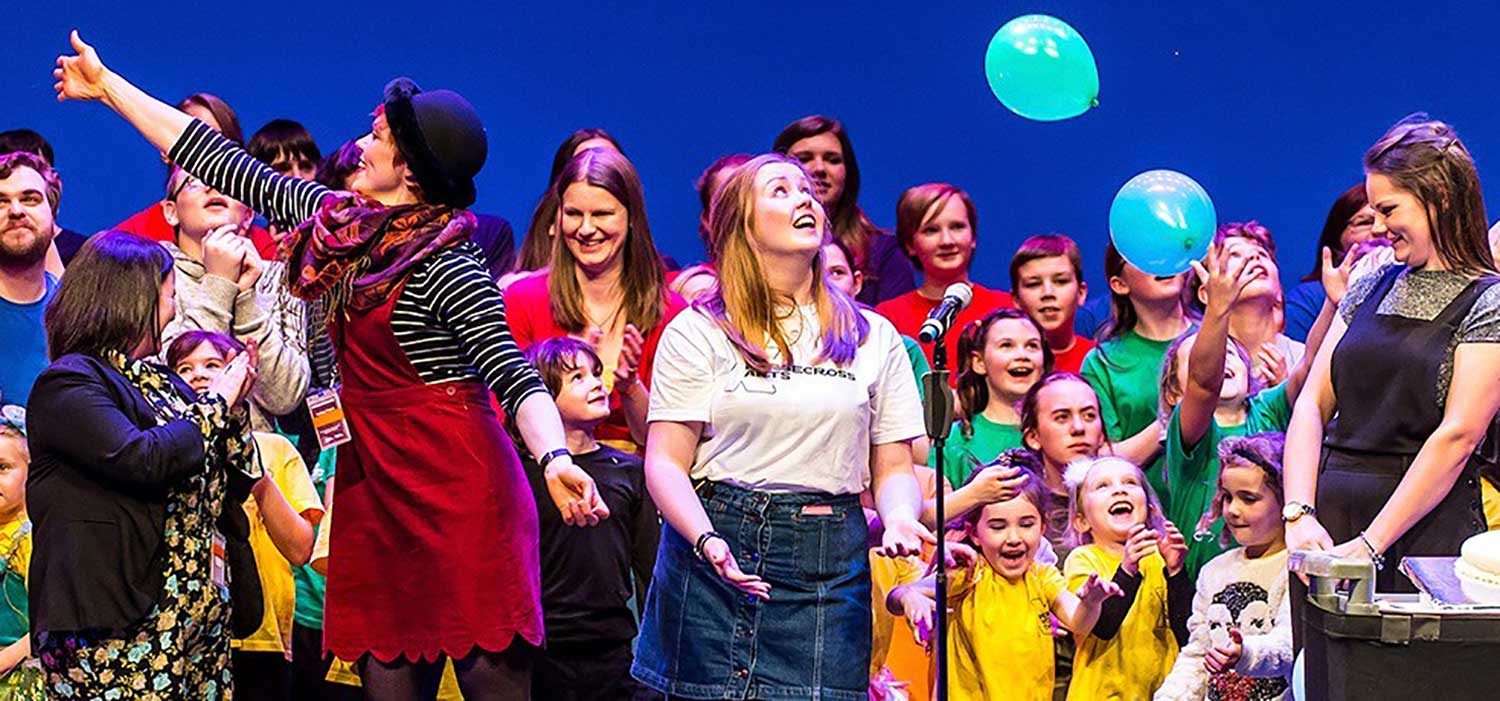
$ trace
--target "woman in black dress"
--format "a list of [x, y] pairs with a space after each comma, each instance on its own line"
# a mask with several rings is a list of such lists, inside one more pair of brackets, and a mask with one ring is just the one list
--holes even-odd
[[1295, 408], [1286, 444], [1285, 513], [1288, 549], [1326, 549], [1340, 556], [1373, 559], [1379, 568], [1377, 590], [1411, 590], [1396, 566], [1408, 555], [1456, 555], [1463, 540], [1484, 529], [1476, 453], [1500, 405], [1500, 284], [1487, 240], [1484, 204], [1473, 159], [1450, 125], [1416, 114], [1393, 126], [1365, 155], [1366, 189], [1375, 217], [1372, 234], [1390, 240], [1396, 260], [1352, 281]]

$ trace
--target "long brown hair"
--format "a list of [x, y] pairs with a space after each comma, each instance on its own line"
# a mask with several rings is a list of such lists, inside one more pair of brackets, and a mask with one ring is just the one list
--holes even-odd
[[861, 178], [857, 158], [844, 125], [837, 119], [822, 115], [810, 115], [795, 121], [783, 128], [773, 142], [772, 152], [790, 156], [790, 149], [798, 141], [825, 133], [832, 133], [840, 143], [845, 169], [844, 184], [838, 202], [824, 202], [833, 234], [845, 243], [857, 256], [850, 264], [858, 266], [869, 276], [868, 251], [871, 237], [879, 231], [865, 215], [858, 203]]
[[[571, 159], [554, 182], [553, 193], [560, 204], [567, 188], [577, 182], [605, 189], [627, 209], [628, 227], [624, 244], [621, 279], [625, 319], [646, 334], [662, 320], [665, 272], [648, 225], [642, 187], [635, 169], [629, 160], [620, 153], [602, 149], [588, 149]], [[554, 237], [551, 271], [548, 278], [551, 313], [560, 327], [572, 333], [583, 330], [589, 322], [584, 312], [582, 291], [577, 279], [577, 263], [560, 230]]]
[[[922, 270], [922, 263], [916, 255], [910, 253], [912, 241], [916, 234], [927, 221], [938, 214], [950, 198], [957, 196], [965, 207], [972, 240], [977, 242], [977, 209], [967, 192], [951, 184], [934, 182], [918, 185], [904, 190], [898, 201], [896, 211], [896, 238], [909, 259], [918, 270]], [[970, 266], [974, 253], [970, 252]]]
[[[796, 159], [780, 154], [763, 154], [736, 168], [715, 193], [710, 213], [710, 226], [719, 282], [693, 306], [718, 324], [752, 370], [764, 373], [770, 370], [769, 348], [777, 347], [783, 363], [790, 364], [794, 358], [775, 310], [790, 300], [778, 299], [766, 279], [762, 263], [752, 244], [756, 205], [755, 176], [762, 168], [773, 163], [785, 163], [803, 168]], [[850, 364], [869, 333], [869, 323], [853, 300], [831, 284], [822, 273], [822, 250], [821, 246], [810, 261], [814, 281], [812, 292], [822, 334], [819, 355], [813, 362], [829, 360], [839, 365]]]
[[180, 111], [184, 111], [192, 105], [207, 110], [218, 124], [220, 133], [228, 139], [238, 145], [244, 145], [244, 138], [241, 126], [236, 113], [224, 100], [215, 95], [208, 93], [201, 92], [191, 94], [183, 98], [176, 106]]
[[1002, 320], [1023, 320], [1029, 323], [1037, 332], [1043, 354], [1042, 378], [1051, 374], [1054, 362], [1054, 354], [1046, 340], [1046, 333], [1035, 320], [1020, 310], [1008, 307], [995, 309], [984, 317], [964, 327], [960, 335], [957, 348], [958, 372], [956, 383], [958, 403], [957, 412], [960, 428], [964, 436], [973, 437], [973, 418], [984, 411], [989, 401], [989, 385], [985, 374], [974, 371], [971, 356], [982, 355], [986, 346], [988, 332], [995, 323]]
[[521, 243], [512, 272], [530, 272], [548, 267], [551, 262], [553, 241], [550, 230], [555, 223], [558, 205], [558, 197], [555, 187], [557, 179], [563, 169], [574, 156], [578, 146], [591, 139], [603, 139], [611, 143], [618, 152], [624, 153], [617, 140], [602, 128], [583, 128], [575, 131], [560, 143], [555, 152], [548, 178], [548, 185], [540, 197]]
[[46, 308], [44, 320], [49, 359], [55, 360], [72, 352], [99, 357], [111, 350], [127, 355], [141, 342], [159, 344], [158, 303], [163, 282], [173, 271], [173, 261], [167, 250], [158, 243], [121, 231], [106, 231], [90, 238], [69, 266], [53, 299]]
[[1313, 252], [1315, 260], [1311, 270], [1301, 280], [1306, 281], [1320, 281], [1322, 270], [1322, 248], [1327, 247], [1338, 255], [1334, 260], [1339, 263], [1342, 255], [1347, 255], [1347, 250], [1341, 253], [1343, 233], [1349, 222], [1369, 203], [1363, 183], [1358, 183], [1342, 192], [1330, 208], [1321, 232], [1317, 246]]
[[1436, 250], [1450, 270], [1466, 275], [1499, 274], [1487, 238], [1488, 223], [1480, 183], [1472, 156], [1453, 128], [1444, 122], [1431, 119], [1424, 113], [1414, 113], [1395, 124], [1364, 154], [1365, 173], [1387, 176], [1399, 188], [1411, 193], [1424, 205], [1427, 222]]
[[542, 269], [550, 265], [554, 241], [551, 229], [555, 225], [558, 208], [558, 202], [554, 187], [549, 186], [538, 201], [522, 241], [514, 267], [513, 272], [528, 272]]

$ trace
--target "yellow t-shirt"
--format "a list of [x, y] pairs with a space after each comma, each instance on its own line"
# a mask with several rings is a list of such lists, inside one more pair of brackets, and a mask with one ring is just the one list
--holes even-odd
[[[1069, 701], [1088, 701], [1149, 699], [1171, 670], [1179, 648], [1168, 619], [1165, 563], [1159, 554], [1154, 553], [1140, 562], [1142, 581], [1129, 612], [1112, 640], [1102, 640], [1088, 633], [1076, 634], [1077, 647], [1068, 695]], [[1068, 557], [1064, 569], [1069, 590], [1076, 592], [1092, 572], [1102, 580], [1112, 580], [1122, 559], [1093, 543], [1073, 550]]]
[[1500, 530], [1500, 491], [1487, 479], [1481, 477], [1482, 505], [1488, 530]]
[[895, 680], [908, 683], [907, 690], [912, 698], [930, 699], [933, 676], [933, 659], [915, 639], [914, 632], [904, 617], [891, 615], [886, 606], [887, 594], [896, 587], [920, 580], [926, 573], [927, 565], [921, 558], [914, 556], [896, 558], [881, 556], [873, 549], [869, 552], [872, 580], [872, 601], [873, 623], [871, 670], [872, 678], [883, 668], [888, 668]]
[[1054, 684], [1054, 643], [1050, 615], [1054, 601], [1065, 586], [1064, 578], [1054, 565], [1034, 563], [1021, 580], [1012, 582], [999, 575], [982, 558], [971, 574], [956, 574], [952, 585], [955, 598], [962, 592], [949, 623], [950, 695], [953, 700], [1004, 700], [1051, 701]]
[[[264, 602], [264, 612], [262, 626], [247, 638], [232, 641], [233, 647], [246, 651], [290, 653], [293, 618], [295, 607], [295, 586], [291, 565], [275, 546], [259, 513], [255, 500], [252, 496], [243, 505], [251, 525], [250, 541], [259, 574]], [[291, 442], [278, 434], [257, 432], [253, 435], [263, 468], [295, 511], [315, 523], [322, 517], [324, 508], [304, 462]]]

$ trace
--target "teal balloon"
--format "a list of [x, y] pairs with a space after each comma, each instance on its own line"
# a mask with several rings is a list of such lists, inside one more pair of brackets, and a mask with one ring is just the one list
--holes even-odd
[[1190, 177], [1172, 170], [1151, 170], [1131, 178], [1117, 193], [1109, 211], [1109, 229], [1112, 242], [1125, 260], [1145, 272], [1160, 276], [1174, 275], [1189, 270], [1191, 261], [1204, 258], [1214, 237], [1217, 219], [1213, 204], [1207, 192]]
[[1075, 29], [1062, 20], [1047, 15], [1035, 14], [1015, 18], [1001, 27], [990, 41], [985, 57], [985, 74], [992, 92], [1005, 107], [1020, 116], [1039, 121], [1056, 121], [1077, 117], [1098, 104], [1099, 78], [1095, 59], [1087, 43]]

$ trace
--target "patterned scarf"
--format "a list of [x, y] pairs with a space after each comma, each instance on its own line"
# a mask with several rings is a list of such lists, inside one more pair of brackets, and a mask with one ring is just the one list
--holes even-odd
[[300, 225], [283, 243], [288, 288], [295, 296], [306, 300], [328, 295], [330, 314], [346, 307], [358, 311], [367, 311], [383, 304], [416, 264], [431, 255], [469, 239], [476, 225], [475, 217], [468, 211], [447, 206], [421, 204], [386, 207], [371, 199], [350, 193], [342, 193], [325, 199], [315, 215]]

